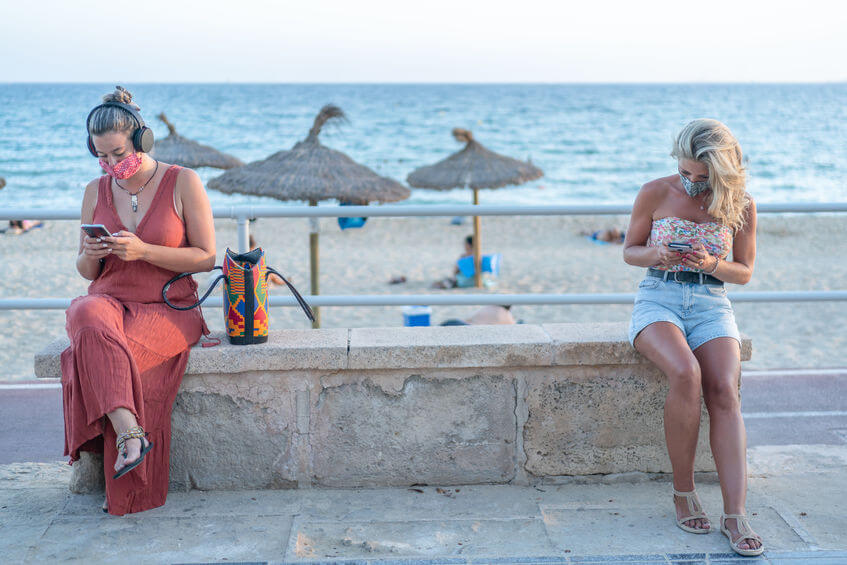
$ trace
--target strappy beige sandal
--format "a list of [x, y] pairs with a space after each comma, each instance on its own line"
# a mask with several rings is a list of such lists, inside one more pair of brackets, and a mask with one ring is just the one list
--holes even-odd
[[[684, 517], [676, 520], [676, 525], [683, 530], [690, 533], [699, 534], [707, 534], [711, 532], [711, 527], [705, 528], [696, 528], [686, 525], [685, 522], [690, 520], [699, 519], [708, 520], [708, 517], [703, 510], [695, 490], [688, 492], [680, 492], [673, 488], [673, 494], [685, 499], [687, 503], [689, 516]], [[675, 503], [673, 508], [677, 509]]]
[[127, 464], [114, 474], [112, 478], [117, 479], [124, 475], [142, 463], [146, 455], [153, 448], [153, 443], [146, 439], [147, 434], [141, 426], [136, 425], [130, 428], [125, 432], [117, 436], [116, 443], [116, 449], [119, 454], [126, 456], [126, 441], [133, 439], [141, 439], [141, 448], [139, 457], [131, 463]]
[[[727, 514], [721, 516], [721, 532], [729, 539], [730, 547], [738, 554], [744, 556], [757, 556], [762, 554], [764, 550], [764, 546], [762, 538], [753, 531], [745, 514]], [[739, 536], [733, 543], [731, 531], [725, 525], [726, 519], [735, 519]], [[755, 549], [744, 549], [737, 546], [743, 540], [754, 540], [760, 542], [760, 547]]]

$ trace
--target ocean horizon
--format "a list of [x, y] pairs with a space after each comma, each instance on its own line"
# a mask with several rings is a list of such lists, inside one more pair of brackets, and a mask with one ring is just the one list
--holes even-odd
[[[181, 135], [228, 152], [247, 162], [263, 159], [304, 139], [320, 107], [331, 102], [343, 108], [350, 121], [322, 130], [321, 141], [380, 174], [403, 182], [413, 169], [437, 161], [462, 148], [449, 134], [454, 126], [472, 130], [476, 139], [491, 150], [521, 159], [530, 159], [546, 173], [541, 179], [516, 187], [480, 191], [482, 204], [542, 204], [631, 203], [642, 183], [676, 172], [676, 165], [669, 153], [674, 135], [691, 119], [710, 116], [727, 124], [738, 137], [749, 163], [748, 191], [760, 202], [847, 201], [847, 83], [420, 83], [223, 83], [124, 83], [159, 140], [167, 135], [167, 127], [154, 117], [163, 110]], [[1, 207], [79, 207], [83, 187], [101, 171], [86, 149], [84, 120], [89, 110], [115, 86], [111, 83], [38, 83], [0, 83], [0, 174], [8, 183], [0, 193]], [[409, 204], [470, 203], [468, 190], [436, 191], [413, 189]], [[213, 205], [254, 204], [287, 204], [270, 198], [208, 192]], [[205, 182], [223, 172], [203, 167], [197, 171]]]

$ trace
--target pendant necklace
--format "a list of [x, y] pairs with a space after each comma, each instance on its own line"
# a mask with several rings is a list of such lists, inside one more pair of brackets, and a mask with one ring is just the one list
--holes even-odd
[[706, 198], [704, 198], [699, 205], [700, 211], [705, 210], [705, 204]]
[[117, 179], [115, 179], [115, 184], [124, 191], [130, 195], [130, 202], [133, 213], [137, 213], [138, 207], [138, 196], [149, 183], [155, 176], [158, 169], [159, 162], [156, 159], [156, 166], [153, 174], [134, 194], [125, 188], [118, 183]]

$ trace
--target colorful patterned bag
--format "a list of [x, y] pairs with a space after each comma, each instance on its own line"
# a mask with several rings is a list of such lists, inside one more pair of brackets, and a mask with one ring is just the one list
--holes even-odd
[[162, 292], [163, 297], [168, 306], [178, 310], [186, 310], [199, 306], [211, 293], [220, 281], [224, 279], [224, 320], [228, 337], [231, 344], [244, 345], [267, 342], [269, 328], [267, 278], [271, 273], [280, 277], [289, 288], [308, 318], [314, 322], [314, 317], [310, 307], [291, 283], [275, 270], [266, 265], [264, 251], [259, 247], [247, 253], [236, 254], [227, 248], [223, 266], [215, 266], [214, 269], [221, 269], [223, 274], [213, 281], [204, 295], [195, 304], [185, 307], [176, 306], [170, 303], [166, 295], [169, 288], [176, 280], [196, 273], [183, 273], [173, 278], [164, 285]]

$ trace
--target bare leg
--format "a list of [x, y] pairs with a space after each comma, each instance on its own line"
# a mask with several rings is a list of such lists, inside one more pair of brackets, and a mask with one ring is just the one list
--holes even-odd
[[[740, 374], [740, 350], [737, 340], [727, 337], [722, 337], [710, 341], [697, 348], [694, 354], [699, 361], [702, 373], [704, 399], [710, 416], [710, 442], [721, 486], [725, 514], [745, 514], [747, 482], [746, 449], [746, 432], [740, 408], [738, 389]], [[762, 545], [756, 540], [744, 540], [738, 546], [744, 549], [754, 549]], [[728, 519], [726, 525], [736, 540], [738, 533], [736, 520]]]
[[[669, 379], [669, 389], [664, 408], [664, 424], [667, 447], [673, 471], [673, 483], [676, 490], [686, 492], [694, 491], [694, 460], [699, 429], [700, 415], [701, 376], [699, 365], [679, 328], [668, 322], [659, 322], [648, 325], [635, 339], [635, 348], [657, 366]], [[679, 497], [674, 497], [678, 519], [689, 514], [687, 501]], [[699, 529], [709, 529], [709, 522], [705, 518], [685, 521], [686, 526]]]
[[[137, 425], [137, 420], [131, 411], [125, 408], [117, 408], [112, 412], [107, 414], [117, 435], [119, 435], [132, 427]], [[114, 467], [116, 472], [123, 468], [124, 466], [137, 460], [140, 456], [141, 448], [142, 444], [140, 439], [134, 438], [126, 441], [126, 456], [119, 452]], [[144, 445], [148, 443], [145, 438]]]

